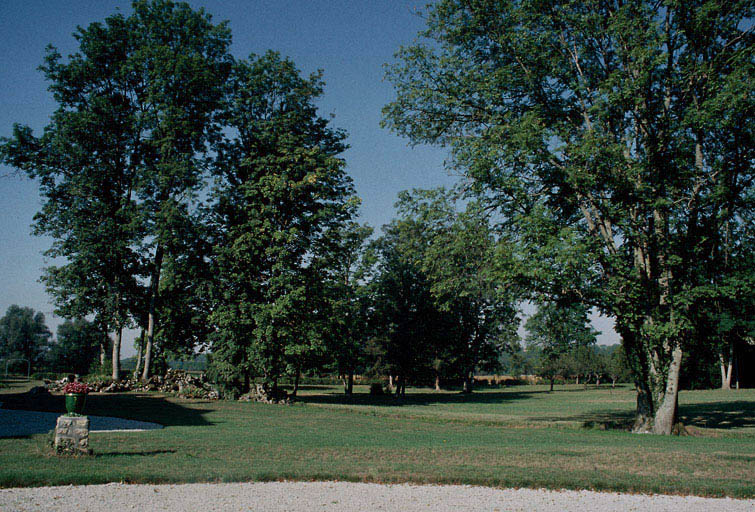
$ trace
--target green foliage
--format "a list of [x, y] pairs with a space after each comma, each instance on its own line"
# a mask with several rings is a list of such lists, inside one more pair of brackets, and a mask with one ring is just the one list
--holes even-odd
[[48, 368], [52, 371], [62, 373], [71, 373], [84, 375], [90, 372], [99, 355], [100, 344], [107, 335], [93, 323], [84, 319], [67, 320], [58, 326], [56, 340], [51, 346], [46, 358]]
[[0, 359], [6, 360], [15, 359], [23, 359], [27, 361], [17, 361], [15, 367], [23, 367], [25, 373], [27, 369], [27, 362], [32, 370], [38, 368], [43, 365], [45, 356], [49, 346], [51, 333], [45, 324], [44, 314], [40, 312], [35, 312], [32, 308], [15, 305], [11, 305], [0, 320]]
[[[44, 205], [35, 218], [35, 234], [52, 236], [54, 243], [45, 255], [66, 262], [46, 268], [44, 279], [62, 317], [79, 318], [92, 315], [101, 329], [119, 331], [135, 322], [145, 326], [148, 312], [154, 317], [163, 252], [173, 256], [177, 237], [181, 236], [179, 224], [188, 216], [188, 203], [201, 183], [201, 156], [219, 130], [214, 120], [223, 91], [222, 85], [230, 67], [230, 32], [225, 24], [212, 25], [210, 16], [169, 0], [134, 1], [132, 15], [115, 14], [98, 23], [76, 29], [79, 50], [65, 61], [57, 50], [49, 46], [43, 69], [58, 107], [40, 138], [36, 138], [28, 127], [15, 126], [13, 136], [0, 146], [0, 160], [39, 180]], [[115, 353], [113, 374], [117, 379], [119, 356]], [[144, 277], [151, 276], [149, 288], [143, 286]]]
[[528, 334], [526, 339], [529, 345], [539, 350], [539, 363], [538, 374], [552, 381], [557, 377], [565, 378], [574, 373], [583, 374], [589, 371], [598, 371], [592, 361], [585, 361], [586, 357], [594, 354], [593, 345], [595, 345], [597, 332], [589, 324], [587, 308], [580, 304], [561, 304], [550, 302], [539, 305], [537, 312], [528, 319], [525, 325]]
[[[369, 323], [369, 313], [372, 303], [365, 277], [369, 264], [366, 260], [365, 243], [372, 233], [372, 228], [352, 221], [328, 229], [318, 241], [312, 252], [309, 275], [313, 277], [310, 284], [316, 298], [320, 329], [324, 332], [324, 351], [319, 360], [332, 361], [335, 372], [346, 377], [346, 392], [350, 393], [349, 376], [364, 369], [366, 362], [365, 347], [372, 332]], [[316, 364], [317, 359], [310, 358], [310, 365]]]
[[699, 333], [698, 311], [710, 304], [705, 292], [716, 290], [732, 272], [721, 260], [752, 242], [746, 227], [753, 211], [753, 108], [752, 5], [748, 2], [516, 2], [444, 0], [427, 8], [427, 27], [417, 45], [401, 49], [387, 74], [397, 90], [397, 99], [385, 107], [385, 124], [415, 142], [447, 145], [453, 153], [452, 165], [470, 177], [471, 187], [501, 213], [503, 224], [521, 244], [521, 273], [538, 292], [597, 307], [605, 314], [615, 317], [640, 395], [640, 420], [651, 424], [658, 409], [666, 412], [661, 430], [670, 430], [681, 360], [690, 343], [712, 343]]
[[516, 338], [517, 312], [515, 305], [518, 289], [506, 280], [510, 254], [507, 244], [496, 238], [488, 219], [476, 203], [470, 203], [464, 212], [457, 212], [454, 194], [444, 189], [401, 192], [397, 206], [400, 217], [384, 228], [384, 236], [373, 244], [378, 257], [373, 288], [375, 299], [375, 323], [388, 331], [378, 336], [386, 371], [403, 377], [424, 378], [430, 374], [438, 379], [463, 379], [467, 391], [471, 390], [472, 376], [477, 369], [493, 369], [497, 366], [500, 353], [509, 349]]
[[216, 184], [212, 197], [211, 225], [215, 228], [213, 235], [213, 311], [210, 318], [216, 328], [212, 336], [212, 366], [218, 378], [247, 388], [250, 377], [261, 377], [265, 386], [275, 387], [280, 376], [300, 358], [321, 350], [323, 343], [322, 315], [315, 311], [317, 290], [313, 285], [321, 275], [321, 270], [309, 264], [309, 254], [329, 233], [351, 217], [357, 204], [350, 178], [345, 174], [343, 161], [337, 157], [345, 148], [343, 133], [329, 127], [327, 121], [319, 116], [314, 101], [321, 95], [323, 85], [320, 72], [303, 78], [291, 61], [271, 52], [261, 56], [252, 56], [235, 64], [223, 120], [230, 134], [217, 143]]

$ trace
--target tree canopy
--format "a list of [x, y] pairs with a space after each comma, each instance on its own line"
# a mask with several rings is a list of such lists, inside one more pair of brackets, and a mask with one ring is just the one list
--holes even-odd
[[722, 271], [714, 282], [730, 274], [720, 263], [726, 246], [743, 244], [753, 200], [753, 47], [751, 2], [681, 1], [652, 2], [552, 1], [535, 2], [443, 0], [427, 8], [427, 28], [418, 44], [401, 49], [388, 73], [398, 95], [385, 109], [385, 124], [416, 142], [446, 145], [453, 151], [453, 164], [473, 181], [472, 188], [497, 208], [528, 254], [526, 271], [537, 286], [554, 297], [574, 297], [615, 318], [638, 388], [637, 429], [669, 434], [674, 422], [681, 358], [698, 329], [697, 310], [722, 290], [710, 287], [712, 266]]
[[27, 370], [36, 368], [43, 362], [47, 352], [50, 339], [52, 335], [45, 323], [44, 313], [36, 312], [31, 308], [13, 305], [8, 308], [5, 314], [0, 320], [0, 359], [6, 360], [6, 364], [12, 359], [23, 359], [28, 363]]

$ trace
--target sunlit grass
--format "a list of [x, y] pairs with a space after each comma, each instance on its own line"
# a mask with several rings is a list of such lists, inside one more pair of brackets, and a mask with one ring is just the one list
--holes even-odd
[[[486, 390], [470, 396], [413, 389], [405, 399], [377, 398], [361, 393], [348, 400], [334, 388], [304, 389], [302, 402], [289, 407], [249, 403], [195, 401], [163, 396], [129, 394], [89, 396], [87, 412], [163, 423], [167, 427], [159, 431], [91, 434], [94, 457], [60, 458], [50, 455], [47, 435], [0, 440], [0, 486], [16, 486], [124, 482], [169, 482], [333, 479], [383, 482], [464, 483], [500, 486], [608, 489], [624, 491], [752, 497], [755, 493], [755, 402], [752, 390], [733, 392], [686, 392], [681, 395], [681, 414], [689, 413], [706, 437], [672, 437], [644, 436], [616, 430], [585, 429], [582, 424], [630, 413], [635, 402], [631, 390], [566, 388], [550, 394], [542, 388], [528, 386], [502, 390]], [[6, 391], [0, 398], [7, 406], [63, 410], [61, 396], [33, 404], [26, 396]], [[716, 430], [704, 429], [705, 424], [716, 426]]]

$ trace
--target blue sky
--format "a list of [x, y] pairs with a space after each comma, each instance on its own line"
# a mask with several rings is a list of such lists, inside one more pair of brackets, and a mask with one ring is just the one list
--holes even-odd
[[[322, 115], [333, 115], [333, 125], [348, 131], [350, 148], [344, 156], [362, 203], [361, 220], [377, 227], [387, 223], [393, 215], [393, 204], [400, 190], [453, 184], [455, 179], [442, 167], [446, 154], [441, 148], [410, 147], [407, 140], [379, 127], [382, 106], [393, 98], [392, 88], [383, 78], [383, 65], [391, 60], [399, 46], [411, 43], [425, 24], [418, 13], [427, 1], [379, 0], [208, 0], [188, 2], [195, 7], [204, 7], [216, 21], [229, 20], [233, 36], [232, 52], [239, 58], [273, 49], [291, 58], [304, 73], [324, 69], [325, 93], [319, 104]], [[42, 75], [37, 70], [43, 59], [45, 46], [52, 43], [65, 56], [76, 51], [76, 40], [71, 36], [76, 26], [102, 20], [119, 9], [126, 14], [130, 11], [130, 1], [82, 0], [51, 1], [35, 0], [1, 0], [0, 5], [0, 33], [4, 34], [0, 54], [0, 136], [9, 136], [14, 122], [30, 125], [38, 134], [46, 124], [55, 106]], [[45, 262], [41, 254], [50, 244], [50, 239], [31, 236], [30, 224], [40, 204], [36, 183], [25, 178], [6, 176], [11, 170], [0, 165], [0, 316], [12, 304], [26, 305], [45, 312], [50, 326], [54, 328], [60, 320], [52, 318], [52, 306], [42, 284], [38, 280]], [[595, 319], [595, 328], [606, 332], [600, 339], [601, 344], [616, 342], [608, 319]], [[129, 338], [124, 345], [124, 356], [134, 353]]]

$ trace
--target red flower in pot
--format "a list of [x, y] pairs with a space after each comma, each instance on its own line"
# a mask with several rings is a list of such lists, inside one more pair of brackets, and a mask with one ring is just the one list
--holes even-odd
[[64, 387], [66, 409], [69, 414], [73, 414], [82, 415], [86, 399], [86, 396], [89, 392], [89, 388], [85, 383], [79, 382], [69, 382]]

